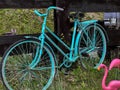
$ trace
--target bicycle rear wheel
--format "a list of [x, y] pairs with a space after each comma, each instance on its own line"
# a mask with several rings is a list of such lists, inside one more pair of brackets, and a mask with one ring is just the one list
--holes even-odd
[[80, 60], [83, 67], [88, 69], [89, 68], [93, 68], [93, 67], [95, 68], [99, 66], [104, 60], [106, 53], [106, 39], [103, 31], [99, 25], [95, 23], [95, 24], [90, 25], [85, 28], [81, 33], [81, 35], [79, 39], [79, 42], [78, 49], [79, 47], [78, 51], [79, 49]]
[[38, 49], [37, 51], [38, 47], [40, 50], [40, 41], [33, 39], [24, 39], [26, 40], [21, 40], [15, 43], [11, 46], [10, 47], [6, 52], [3, 57], [2, 62], [2, 74], [1, 74], [3, 82], [7, 89], [12, 90], [46, 90], [50, 85], [51, 84], [54, 77], [55, 71], [54, 58], [50, 50], [45, 45], [43, 46], [41, 58], [36, 58], [36, 60], [39, 60], [39, 63], [32, 68], [30, 66], [33, 62], [38, 53], [37, 54]]

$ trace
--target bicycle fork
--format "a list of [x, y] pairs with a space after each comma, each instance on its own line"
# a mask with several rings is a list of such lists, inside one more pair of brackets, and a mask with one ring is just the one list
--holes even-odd
[[44, 38], [44, 34], [40, 34], [42, 35], [39, 37], [41, 42], [39, 44], [36, 49], [34, 58], [32, 62], [29, 66], [32, 70], [39, 62], [40, 62], [42, 53], [43, 52], [44, 40], [45, 36]]
[[41, 57], [43, 49], [45, 37], [45, 25], [46, 27], [47, 16], [46, 15], [48, 14], [45, 14], [46, 18], [45, 16], [44, 19], [42, 26], [42, 30], [41, 34], [38, 39], [40, 40], [39, 46], [37, 46], [37, 48], [35, 56], [31, 64], [29, 65], [31, 69], [32, 69], [38, 64], [41, 59]]

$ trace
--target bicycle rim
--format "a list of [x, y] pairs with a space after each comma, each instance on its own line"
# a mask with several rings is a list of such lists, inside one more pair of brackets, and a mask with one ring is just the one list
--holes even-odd
[[4, 55], [2, 62], [2, 79], [5, 86], [10, 90], [42, 90], [46, 90], [50, 85], [51, 84], [54, 77], [55, 71], [54, 63], [54, 59], [52, 54], [47, 47], [44, 46], [43, 48], [43, 52], [40, 59], [39, 63], [33, 68], [31, 68], [29, 67], [33, 60], [36, 55], [35, 55], [37, 50], [35, 49], [40, 46], [40, 42], [39, 42], [36, 40], [21, 40], [23, 41], [19, 41], [11, 46], [6, 52]]
[[79, 50], [80, 60], [83, 67], [88, 69], [89, 68], [94, 68], [92, 67], [96, 68], [103, 62], [106, 54], [106, 39], [104, 34], [100, 27], [95, 24], [96, 25], [92, 24], [94, 25], [91, 25], [87, 27], [82, 31], [81, 36], [79, 42]]

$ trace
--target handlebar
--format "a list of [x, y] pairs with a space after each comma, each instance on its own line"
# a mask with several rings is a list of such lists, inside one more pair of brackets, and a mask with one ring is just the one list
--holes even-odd
[[39, 16], [45, 16], [38, 11], [38, 10], [34, 10], [34, 13]]
[[48, 9], [48, 11], [52, 9], [54, 9], [62, 11], [65, 9], [59, 7], [53, 6], [49, 6], [51, 7], [48, 7], [47, 11]]
[[37, 15], [43, 17], [41, 16], [46, 16], [51, 9], [54, 9], [62, 11], [65, 9], [58, 7], [54, 6], [50, 6], [50, 8], [49, 6], [45, 14], [40, 13], [38, 10], [34, 10], [34, 13]]

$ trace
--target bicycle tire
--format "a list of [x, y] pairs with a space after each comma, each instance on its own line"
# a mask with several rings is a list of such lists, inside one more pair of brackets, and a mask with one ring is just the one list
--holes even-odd
[[96, 68], [102, 63], [103, 63], [106, 53], [106, 43], [107, 45], [106, 40], [106, 38], [104, 33], [102, 29], [99, 24], [95, 23], [96, 24], [92, 24], [86, 27], [85, 28], [85, 29], [81, 31], [81, 34], [79, 38], [78, 48], [79, 52], [78, 50], [80, 57], [80, 63], [83, 65], [81, 66], [87, 69], [94, 68], [92, 67]]
[[43, 52], [40, 59], [39, 63], [33, 68], [32, 69], [29, 67], [32, 62], [33, 58], [35, 57], [36, 49], [39, 45], [40, 47], [40, 41], [33, 39], [24, 39], [16, 42], [8, 48], [4, 55], [2, 60], [1, 67], [2, 70], [1, 75], [3, 83], [7, 89], [12, 90], [46, 90], [51, 84], [54, 77], [55, 71], [55, 67], [54, 58], [51, 52], [48, 48], [48, 47], [44, 45], [43, 48]]

